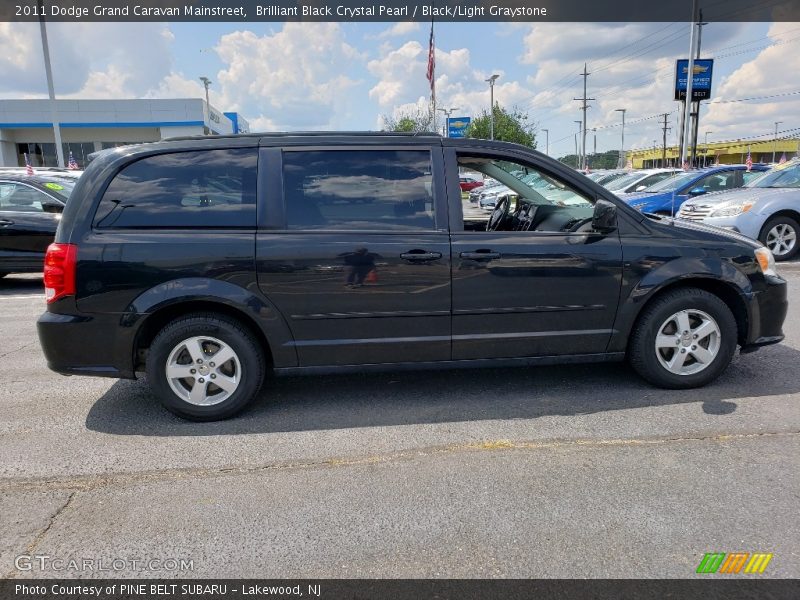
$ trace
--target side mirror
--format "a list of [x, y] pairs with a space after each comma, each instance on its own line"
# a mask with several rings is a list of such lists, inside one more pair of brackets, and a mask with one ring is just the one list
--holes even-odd
[[613, 232], [617, 227], [617, 208], [615, 204], [606, 200], [600, 199], [595, 203], [592, 221], [592, 229], [598, 232], [605, 234]]
[[696, 196], [701, 195], [707, 193], [706, 189], [702, 187], [698, 187], [690, 190], [689, 193], [690, 196]]
[[64, 205], [56, 203], [45, 203], [42, 207], [43, 211], [47, 213], [55, 214], [59, 214], [63, 213]]

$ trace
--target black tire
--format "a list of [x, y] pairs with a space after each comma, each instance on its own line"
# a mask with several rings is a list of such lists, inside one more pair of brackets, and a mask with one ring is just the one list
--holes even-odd
[[770, 231], [777, 226], [783, 225], [787, 226], [793, 230], [795, 235], [795, 243], [793, 248], [784, 254], [777, 254], [773, 248], [770, 248], [776, 261], [780, 262], [789, 260], [795, 257], [800, 249], [800, 225], [795, 218], [785, 215], [778, 215], [768, 220], [763, 227], [758, 238], [765, 246], [769, 247], [767, 238]]
[[[734, 316], [726, 304], [718, 297], [706, 291], [695, 288], [683, 288], [669, 291], [656, 298], [646, 307], [634, 326], [628, 345], [628, 360], [639, 375], [656, 386], [671, 389], [685, 389], [703, 386], [713, 381], [728, 367], [736, 350], [738, 329]], [[662, 365], [656, 350], [656, 338], [663, 323], [673, 315], [684, 310], [702, 311], [714, 319], [719, 330], [719, 348], [716, 355], [703, 370], [692, 374], [680, 374], [672, 372]]]
[[[161, 330], [150, 346], [146, 368], [149, 385], [165, 408], [177, 415], [193, 421], [214, 421], [228, 418], [243, 410], [258, 394], [265, 376], [265, 362], [263, 348], [248, 329], [236, 320], [214, 313], [194, 313], [174, 320]], [[227, 398], [215, 404], [207, 405], [194, 404], [179, 396], [172, 388], [166, 374], [167, 360], [174, 349], [184, 340], [204, 336], [215, 338], [232, 349], [240, 365], [238, 386]], [[214, 383], [208, 378], [207, 388]], [[191, 361], [188, 366], [194, 366]]]

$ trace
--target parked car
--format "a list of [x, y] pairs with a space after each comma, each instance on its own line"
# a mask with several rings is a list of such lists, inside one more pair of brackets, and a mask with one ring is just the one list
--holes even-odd
[[[90, 163], [66, 207], [45, 262], [47, 309], [37, 324], [48, 367], [63, 374], [134, 378], [144, 371], [155, 394], [170, 411], [194, 420], [227, 418], [243, 409], [259, 392], [268, 371], [279, 375], [409, 368], [529, 365], [629, 359], [635, 370], [651, 383], [668, 388], [689, 388], [709, 384], [725, 370], [739, 345], [745, 353], [783, 340], [781, 328], [787, 311], [786, 282], [776, 273], [770, 250], [738, 234], [683, 221], [650, 217], [630, 208], [607, 190], [540, 152], [511, 143], [402, 134], [294, 133], [184, 138], [103, 151]], [[499, 200], [488, 221], [462, 212], [458, 168], [481, 172], [515, 192]], [[520, 172], [552, 181], [574, 200], [559, 206], [512, 174]], [[217, 181], [227, 181], [225, 196], [218, 197]]]
[[624, 176], [606, 183], [605, 187], [616, 194], [620, 194], [641, 192], [649, 188], [653, 185], [683, 171], [675, 168], [660, 168], [658, 169], [649, 169], [630, 172]]
[[469, 192], [484, 185], [483, 181], [475, 179], [471, 177], [467, 176], [460, 176], [460, 188], [462, 192]]
[[606, 185], [627, 175], [629, 171], [622, 169], [618, 169], [616, 170], [612, 170], [604, 171], [603, 174], [594, 179], [595, 182], [601, 185]]
[[9, 170], [0, 171], [0, 277], [13, 273], [43, 272], [45, 251], [54, 238], [57, 226], [66, 202], [76, 182], [74, 178], [54, 173], [35, 174], [31, 176], [24, 174], [24, 168], [22, 174]]
[[794, 258], [800, 249], [798, 242], [800, 235], [800, 160], [794, 160], [777, 166], [739, 189], [717, 194], [710, 194], [685, 202], [678, 213], [678, 217], [736, 231], [760, 241], [770, 249], [777, 261], [784, 261]]
[[725, 165], [681, 173], [657, 183], [640, 193], [620, 195], [629, 205], [643, 212], [669, 216], [676, 214], [683, 202], [690, 198], [710, 193], [738, 188], [768, 169], [766, 165], [753, 165], [749, 172], [745, 165]]

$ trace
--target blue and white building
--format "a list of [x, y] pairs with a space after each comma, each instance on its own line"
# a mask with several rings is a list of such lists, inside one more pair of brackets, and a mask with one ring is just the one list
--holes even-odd
[[[81, 168], [85, 167], [87, 155], [106, 148], [134, 143], [151, 142], [171, 137], [191, 135], [223, 135], [249, 132], [249, 123], [236, 112], [224, 112], [206, 103], [204, 99], [135, 99], [113, 100], [64, 100], [55, 100], [56, 117], [60, 125], [65, 161], [71, 152]], [[0, 166], [24, 166], [24, 153], [28, 154], [34, 166], [57, 166], [51, 101], [47, 99], [27, 100], [0, 100]]]

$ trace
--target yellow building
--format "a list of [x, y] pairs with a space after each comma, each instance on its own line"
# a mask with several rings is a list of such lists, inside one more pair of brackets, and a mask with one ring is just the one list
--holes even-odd
[[[800, 149], [800, 139], [795, 138], [772, 141], [751, 141], [698, 143], [695, 164], [696, 168], [717, 163], [724, 164], [744, 164], [749, 149], [753, 163], [771, 163], [775, 151], [775, 161], [779, 161], [784, 153], [787, 160], [797, 156]], [[662, 166], [662, 147], [627, 151], [627, 160], [632, 162], [633, 168], [649, 168]], [[679, 164], [679, 149], [673, 146], [666, 149], [667, 166], [674, 166]]]

